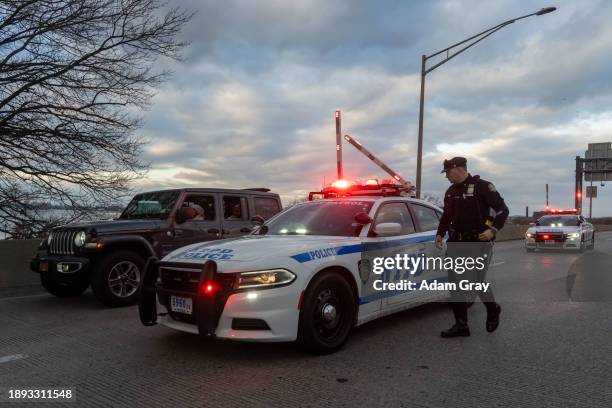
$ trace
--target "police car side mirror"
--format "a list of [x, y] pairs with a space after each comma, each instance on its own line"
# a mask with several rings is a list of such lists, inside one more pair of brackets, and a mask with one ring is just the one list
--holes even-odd
[[255, 226], [260, 226], [264, 224], [265, 223], [265, 219], [262, 217], [258, 215], [252, 216], [250, 220], [254, 227]]
[[360, 212], [356, 214], [354, 218], [357, 223], [361, 225], [365, 225], [370, 223], [372, 220], [370, 216], [366, 213], [364, 212]]
[[388, 223], [381, 223], [377, 225], [374, 230], [377, 236], [389, 236], [401, 234], [402, 228], [401, 224], [397, 223], [390, 222]]

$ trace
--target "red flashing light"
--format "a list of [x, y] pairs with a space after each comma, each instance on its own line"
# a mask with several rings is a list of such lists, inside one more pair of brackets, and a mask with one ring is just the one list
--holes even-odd
[[548, 238], [549, 240], [549, 235], [543, 235], [543, 239], [547, 240]]
[[333, 182], [332, 182], [331, 186], [335, 188], [341, 189], [345, 189], [349, 187], [350, 183], [346, 180], [344, 180], [340, 179]]
[[213, 282], [206, 282], [202, 284], [201, 288], [202, 292], [208, 295], [209, 295], [216, 291], [217, 289], [217, 285]]
[[577, 192], [576, 195], [578, 198], [582, 198], [582, 192]]
[[336, 144], [336, 150], [339, 151], [340, 149], [340, 145], [338, 144]]

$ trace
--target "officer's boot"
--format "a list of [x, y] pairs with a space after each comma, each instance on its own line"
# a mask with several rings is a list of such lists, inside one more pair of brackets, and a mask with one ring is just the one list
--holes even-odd
[[441, 332], [441, 337], [445, 338], [462, 337], [466, 337], [470, 336], [470, 331], [466, 321], [462, 320], [457, 320], [455, 324], [449, 329]]
[[490, 311], [488, 307], [487, 313], [486, 328], [487, 332], [492, 332], [496, 330], [499, 325], [499, 318], [501, 311], [501, 307], [499, 304], [495, 304], [495, 307], [490, 309]]

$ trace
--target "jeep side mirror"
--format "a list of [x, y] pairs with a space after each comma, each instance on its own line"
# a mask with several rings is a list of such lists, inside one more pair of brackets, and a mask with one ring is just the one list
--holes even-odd
[[262, 217], [258, 215], [252, 216], [250, 220], [254, 227], [255, 226], [260, 226], [264, 224], [265, 223], [265, 219]]
[[370, 216], [366, 213], [364, 212], [360, 212], [356, 214], [354, 218], [357, 223], [361, 225], [365, 225], [370, 223], [372, 220]]

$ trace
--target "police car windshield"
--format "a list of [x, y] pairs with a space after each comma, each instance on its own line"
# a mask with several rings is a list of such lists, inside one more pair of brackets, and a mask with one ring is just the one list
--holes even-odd
[[162, 191], [160, 192], [153, 192], [140, 194], [135, 196], [126, 207], [119, 218], [120, 219], [130, 219], [151, 218], [166, 219], [171, 212], [179, 195], [179, 191]]
[[580, 226], [580, 221], [578, 217], [569, 215], [571, 216], [547, 216], [541, 217], [538, 221], [538, 225], [541, 226], [559, 227], [566, 226]]
[[342, 200], [334, 201], [322, 200], [294, 206], [266, 223], [268, 235], [308, 235], [341, 236], [351, 237], [358, 236], [362, 226], [354, 221], [355, 215], [361, 212], [369, 213], [373, 203], [368, 201]]

